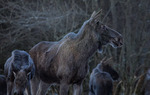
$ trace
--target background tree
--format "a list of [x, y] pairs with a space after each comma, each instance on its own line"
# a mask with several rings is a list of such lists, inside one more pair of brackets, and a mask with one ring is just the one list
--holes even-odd
[[[44, 40], [51, 41], [56, 41], [60, 39], [69, 32], [77, 32], [80, 28], [84, 21], [88, 19], [93, 11], [97, 11], [101, 9], [103, 10], [101, 18], [101, 21], [105, 24], [113, 28], [118, 31], [123, 35], [124, 39], [124, 44], [122, 48], [117, 49], [113, 49], [110, 46], [104, 49], [103, 54], [99, 54], [97, 53], [93, 56], [89, 62], [90, 64], [90, 72], [99, 62], [104, 56], [110, 57], [113, 56], [114, 62], [112, 63], [120, 75], [120, 80], [116, 84], [114, 91], [114, 95], [122, 95], [120, 94], [129, 95], [144, 95], [140, 93], [142, 93], [143, 81], [146, 70], [150, 67], [150, 5], [150, 0], [0, 0], [0, 72], [3, 73], [3, 66], [7, 58], [11, 55], [11, 51], [15, 49], [20, 49], [28, 51], [37, 43]], [[84, 89], [83, 95], [87, 95], [88, 91], [88, 83], [89, 77], [88, 75], [84, 82]], [[49, 91], [57, 92], [54, 88]], [[70, 89], [70, 95], [72, 92]]]

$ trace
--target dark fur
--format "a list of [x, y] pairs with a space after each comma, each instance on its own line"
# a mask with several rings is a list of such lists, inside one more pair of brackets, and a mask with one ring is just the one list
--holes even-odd
[[0, 75], [0, 95], [6, 95], [7, 94], [7, 90], [6, 77], [4, 75]]
[[117, 80], [119, 77], [118, 73], [107, 63], [106, 62], [102, 62], [98, 64], [96, 68], [94, 68], [90, 76], [90, 80], [89, 87], [90, 90], [89, 95], [112, 95], [113, 85], [113, 80]]
[[[46, 83], [51, 84], [55, 83], [60, 85], [60, 95], [67, 95], [70, 83], [74, 85], [74, 95], [81, 95], [82, 83], [88, 71], [88, 61], [91, 56], [99, 49], [101, 50], [102, 45], [106, 45], [106, 44], [113, 43], [113, 45], [114, 46], [121, 46], [122, 44], [122, 38], [121, 34], [120, 34], [97, 21], [97, 15], [99, 18], [99, 13], [94, 13], [89, 20], [85, 21], [80, 30], [77, 34], [73, 33], [71, 33], [67, 34], [64, 38], [57, 42], [51, 42], [45, 41], [41, 42], [36, 45], [30, 50], [30, 54], [35, 64], [37, 70], [35, 79], [31, 82], [33, 87], [32, 92], [33, 90], [33, 95], [42, 95], [44, 94], [46, 89], [41, 89], [43, 90], [37, 92], [38, 88], [42, 86], [45, 87], [39, 80], [41, 80], [45, 82]], [[115, 40], [112, 38], [117, 38], [119, 40], [116, 40], [116, 45], [112, 42]], [[111, 37], [112, 33], [114, 35], [111, 39]], [[36, 83], [40, 83], [39, 85]]]
[[24, 91], [26, 87], [27, 88], [28, 94], [29, 95], [31, 95], [30, 85], [30, 81], [34, 75], [35, 69], [35, 67], [32, 60], [30, 56], [27, 52], [19, 50], [14, 50], [12, 53], [11, 57], [7, 59], [7, 60], [4, 66], [4, 70], [7, 80], [7, 95], [24, 95]]

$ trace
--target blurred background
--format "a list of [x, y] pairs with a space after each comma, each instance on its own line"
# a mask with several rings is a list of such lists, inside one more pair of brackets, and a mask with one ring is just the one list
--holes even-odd
[[[101, 54], [96, 53], [89, 61], [90, 71], [88, 75], [85, 79], [83, 86], [83, 95], [88, 95], [88, 86], [89, 76], [92, 70], [100, 61], [104, 57], [109, 57], [107, 58], [113, 57], [112, 66], [116, 69], [120, 76], [119, 80], [114, 82], [113, 95], [143, 95], [144, 83], [144, 79], [147, 69], [150, 68], [150, 0], [0, 0], [0, 74], [3, 74], [3, 67], [5, 62], [7, 58], [11, 56], [11, 52], [15, 49], [19, 49], [24, 50], [28, 52], [34, 45], [41, 41], [58, 41], [69, 32], [73, 32], [77, 33], [80, 28], [85, 20], [89, 19], [93, 11], [98, 11], [102, 8], [101, 20], [103, 23], [116, 30], [123, 35], [124, 40], [124, 44], [122, 48], [115, 49], [110, 46], [106, 47], [103, 47], [103, 53]], [[58, 87], [53, 86], [49, 90], [48, 95], [54, 95], [54, 93], [58, 93]], [[69, 95], [72, 95], [72, 91], [70, 87]]]

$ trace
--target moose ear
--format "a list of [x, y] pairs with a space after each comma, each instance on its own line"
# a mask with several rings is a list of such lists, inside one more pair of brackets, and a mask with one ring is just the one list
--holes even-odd
[[108, 60], [105, 56], [101, 61], [100, 63], [103, 65], [108, 65], [112, 63], [113, 59], [113, 57], [108, 58]]
[[31, 72], [28, 72], [27, 75], [28, 79], [30, 76]]
[[96, 13], [95, 11], [94, 11], [91, 16], [91, 18], [95, 18], [94, 17]]
[[109, 57], [111, 58], [105, 60], [103, 63], [103, 64], [108, 65], [112, 65], [113, 61], [112, 63], [113, 59], [113, 57]]
[[13, 71], [14, 76], [16, 79], [16, 72]]
[[97, 20], [98, 22], [101, 15], [102, 10], [98, 11], [97, 13], [94, 11], [91, 16], [91, 19], [97, 22]]
[[31, 72], [29, 72], [27, 73], [27, 77], [29, 80], [33, 77], [32, 76]]
[[32, 73], [30, 72], [28, 72], [27, 75], [28, 76]]
[[105, 64], [103, 63], [105, 62], [107, 58], [105, 57], [100, 61], [101, 64]]

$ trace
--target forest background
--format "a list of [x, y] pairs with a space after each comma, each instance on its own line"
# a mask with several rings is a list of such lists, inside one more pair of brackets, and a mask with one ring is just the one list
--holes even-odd
[[[85, 78], [83, 87], [84, 87], [83, 91], [83, 95], [87, 95], [88, 91], [89, 75], [93, 68], [99, 63], [102, 58], [107, 57], [113, 57], [112, 66], [116, 69], [120, 76], [120, 79], [113, 84], [115, 84], [113, 92], [114, 95], [143, 95], [144, 84], [144, 80], [145, 74], [148, 68], [150, 68], [150, 0], [0, 0], [0, 74], [3, 74], [3, 70], [4, 64], [7, 58], [11, 56], [11, 52], [15, 49], [19, 49], [24, 50], [28, 52], [34, 45], [41, 41], [58, 41], [68, 33], [73, 32], [77, 33], [80, 28], [85, 20], [89, 19], [89, 18], [93, 11], [98, 11], [102, 9], [101, 21], [105, 24], [121, 33], [123, 36], [124, 41], [123, 44], [124, 44], [122, 48], [114, 49], [110, 46], [106, 47], [102, 47], [104, 48], [102, 55], [97, 53], [90, 59], [89, 63], [90, 67], [90, 71], [87, 77]], [[53, 86], [49, 91], [50, 95], [57, 92], [58, 87]], [[72, 90], [69, 91], [70, 95], [72, 94]]]

